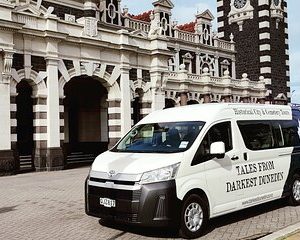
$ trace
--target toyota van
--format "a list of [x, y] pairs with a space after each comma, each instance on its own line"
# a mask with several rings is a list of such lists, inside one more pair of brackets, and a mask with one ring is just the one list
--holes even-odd
[[185, 238], [198, 238], [209, 223], [209, 219], [266, 202], [281, 198], [287, 198], [292, 205], [300, 205], [300, 164], [299, 111], [287, 106], [239, 104], [203, 104], [162, 110], [151, 113], [136, 125], [111, 149], [97, 157], [92, 165], [85, 184], [86, 213], [97, 218], [110, 219], [123, 223], [155, 227], [174, 226], [178, 227], [180, 235]]

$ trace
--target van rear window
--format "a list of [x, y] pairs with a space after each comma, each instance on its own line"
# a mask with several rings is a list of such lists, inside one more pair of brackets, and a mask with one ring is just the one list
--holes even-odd
[[237, 122], [245, 144], [248, 149], [253, 150], [263, 150], [277, 148], [287, 147], [300, 146], [300, 142], [299, 138], [297, 121], [288, 121], [239, 121]]
[[158, 153], [170, 153], [181, 152], [185, 151], [190, 148], [199, 134], [205, 123], [196, 121], [198, 122], [180, 122], [158, 123], [152, 123], [139, 125], [133, 128], [117, 145], [112, 151], [117, 152], [127, 152]]

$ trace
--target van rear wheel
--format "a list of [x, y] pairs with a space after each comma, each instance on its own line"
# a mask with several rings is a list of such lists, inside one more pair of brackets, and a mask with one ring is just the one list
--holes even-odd
[[185, 200], [182, 208], [181, 215], [180, 227], [180, 231], [179, 233], [181, 237], [189, 239], [193, 238], [197, 238], [201, 236], [206, 227], [208, 220], [208, 213], [207, 204], [205, 200], [204, 200], [199, 196], [195, 194], [192, 194]]
[[293, 177], [293, 179], [291, 189], [289, 201], [291, 205], [296, 206], [300, 205], [300, 175], [296, 174]]

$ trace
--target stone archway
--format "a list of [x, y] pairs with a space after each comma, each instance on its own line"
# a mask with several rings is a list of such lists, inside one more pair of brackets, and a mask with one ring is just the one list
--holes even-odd
[[11, 129], [12, 149], [15, 153], [17, 166], [18, 170], [34, 170], [34, 168], [39, 169], [40, 165], [43, 160], [40, 159], [43, 154], [41, 149], [46, 148], [47, 142], [47, 125], [45, 121], [47, 115], [46, 108], [46, 95], [47, 93], [45, 81], [46, 73], [42, 72], [38, 73], [32, 70], [28, 71], [24, 69], [17, 71], [12, 68], [12, 76], [10, 84], [11, 118]]
[[165, 109], [172, 108], [176, 107], [176, 103], [175, 100], [167, 98], [165, 100]]
[[192, 105], [199, 104], [199, 102], [195, 100], [189, 100], [187, 103], [187, 105]]
[[[106, 71], [106, 65], [102, 63], [102, 65], [90, 63], [80, 65], [73, 63], [78, 67], [67, 70], [61, 62], [59, 69], [62, 75], [59, 81], [60, 105], [60, 126], [61, 146], [64, 150], [64, 155], [66, 160], [75, 152], [82, 153], [85, 155], [83, 161], [93, 158], [98, 153], [103, 151], [112, 146], [120, 139], [121, 135], [121, 98], [120, 100], [121, 93], [119, 85], [117, 80], [120, 78], [120, 71], [119, 67], [115, 67], [111, 74]], [[81, 149], [84, 144], [80, 144], [76, 150], [76, 144], [70, 147], [69, 143], [68, 126], [69, 122], [65, 115], [67, 111], [65, 109], [66, 98], [65, 91], [65, 87], [67, 83], [80, 79], [90, 80], [101, 85], [102, 92], [106, 92], [106, 97], [101, 99], [99, 106], [101, 105], [101, 114], [102, 116], [101, 139], [107, 141], [98, 141], [98, 147], [101, 145], [102, 147], [98, 148], [98, 151], [94, 151], [92, 146], [97, 144], [87, 144], [90, 146], [84, 149], [90, 149], [84, 152]], [[106, 122], [106, 131], [102, 130], [105, 129], [104, 122]], [[84, 81], [80, 83], [84, 86], [85, 82]], [[106, 116], [107, 121], [104, 120]]]
[[64, 104], [64, 142], [63, 146], [67, 156], [67, 164], [74, 163], [93, 161], [96, 155], [105, 151], [108, 147], [108, 109], [106, 101], [108, 93], [106, 88], [95, 78], [84, 75], [83, 76], [73, 77], [64, 87], [64, 91], [65, 97], [63, 102]]
[[17, 84], [16, 89], [17, 89], [16, 104], [17, 107], [16, 112], [17, 128], [16, 126], [17, 142], [17, 148], [20, 161], [19, 162], [19, 170], [30, 169], [34, 168], [33, 160], [34, 148], [34, 140], [33, 136], [34, 132], [33, 121], [34, 117], [33, 112], [32, 88], [27, 81], [23, 80]]

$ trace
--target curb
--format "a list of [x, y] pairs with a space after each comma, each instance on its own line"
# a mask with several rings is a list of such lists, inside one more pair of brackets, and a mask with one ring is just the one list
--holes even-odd
[[292, 225], [290, 226], [273, 233], [269, 235], [259, 239], [260, 240], [278, 240], [284, 237], [288, 237], [288, 235], [290, 235], [300, 230], [300, 223], [296, 223], [298, 224]]

